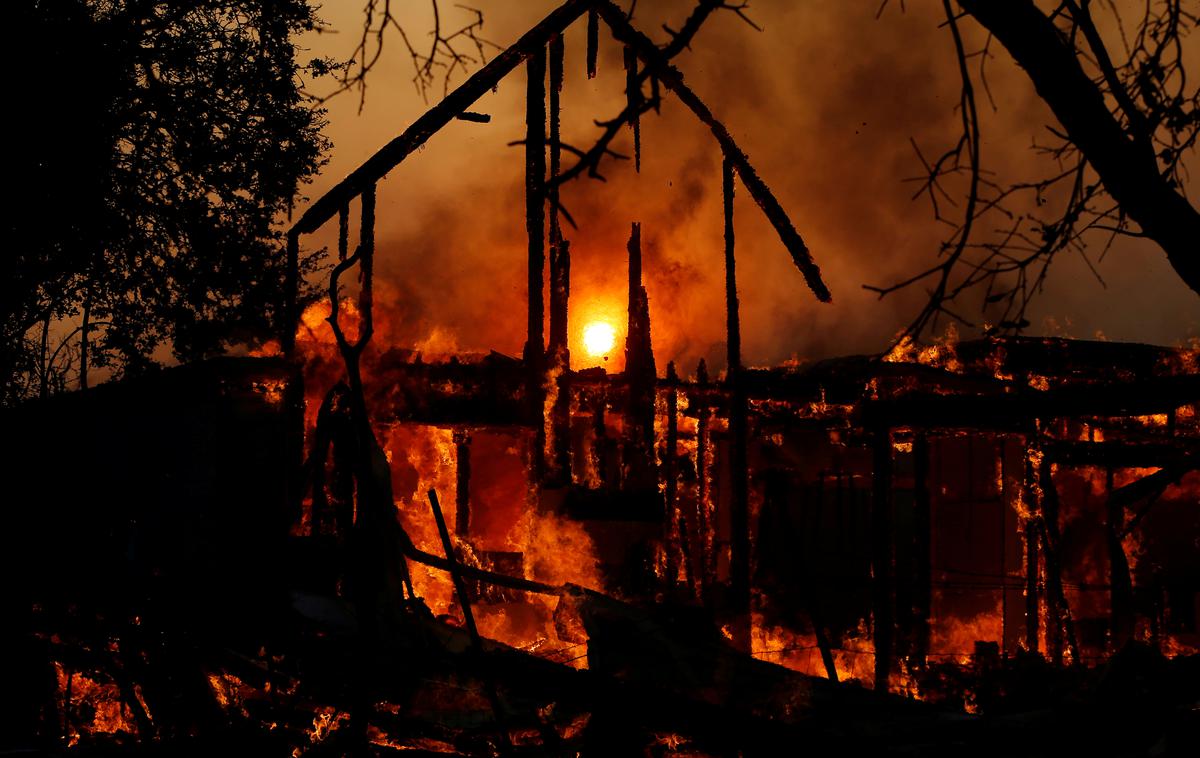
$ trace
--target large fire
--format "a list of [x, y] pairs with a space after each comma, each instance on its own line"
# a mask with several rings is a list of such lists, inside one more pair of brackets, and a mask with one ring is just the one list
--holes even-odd
[[583, 343], [589, 355], [593, 357], [606, 357], [614, 347], [616, 332], [612, 325], [603, 321], [595, 321], [586, 325], [583, 331]]

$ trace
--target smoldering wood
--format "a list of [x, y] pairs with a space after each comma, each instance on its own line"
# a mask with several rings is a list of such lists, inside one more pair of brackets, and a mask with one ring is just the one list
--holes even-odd
[[722, 179], [727, 357], [726, 385], [730, 395], [730, 421], [731, 451], [730, 472], [732, 493], [730, 511], [730, 611], [734, 618], [734, 642], [749, 650], [749, 635], [751, 599], [750, 576], [751, 551], [749, 505], [749, 464], [748, 460], [749, 424], [747, 402], [742, 376], [740, 322], [735, 260], [734, 199], [733, 164], [727, 157], [722, 164]]

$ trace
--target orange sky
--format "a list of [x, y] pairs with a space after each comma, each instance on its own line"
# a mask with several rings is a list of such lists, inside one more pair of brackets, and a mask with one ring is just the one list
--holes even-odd
[[[717, 13], [677, 62], [692, 87], [727, 125], [807, 241], [835, 298], [833, 305], [818, 304], [765, 220], [739, 184], [736, 214], [744, 352], [748, 365], [880, 350], [916, 311], [922, 294], [916, 290], [881, 302], [861, 288], [863, 283], [884, 283], [930, 264], [944, 231], [905, 179], [921, 173], [909, 139], [936, 155], [955, 139], [958, 82], [950, 42], [933, 3], [909, 3], [906, 14], [892, 7], [877, 21], [878, 0], [814, 1], [754, 0], [750, 14], [765, 31], [756, 32], [729, 13]], [[377, 233], [380, 301], [394, 322], [384, 334], [396, 342], [519, 355], [524, 338], [526, 282], [521, 150], [505, 144], [523, 137], [524, 71], [519, 69], [473, 108], [493, 115], [490, 124], [454, 122], [380, 183]], [[564, 202], [580, 225], [566, 234], [573, 243], [571, 325], [575, 366], [587, 365], [579, 342], [585, 323], [595, 317], [624, 321], [625, 243], [631, 221], [642, 221], [655, 350], [661, 372], [672, 359], [689, 375], [700, 357], [723, 366], [724, 326], [721, 255], [720, 154], [709, 133], [668, 95], [661, 115], [643, 120], [643, 167], [639, 176], [628, 161], [608, 165], [606, 183], [583, 179], [564, 189]], [[1157, 247], [1128, 240], [1109, 253], [1099, 269], [1109, 288], [1101, 287], [1078, 256], [1062, 255], [1034, 312], [1030, 332], [1175, 344], [1200, 333], [1200, 299], [1177, 280]], [[372, 77], [361, 115], [356, 94], [344, 94], [329, 103], [331, 162], [306, 195], [315, 199], [428, 108], [413, 86], [411, 63], [394, 37]], [[984, 161], [1013, 181], [1035, 178], [1040, 165], [1027, 148], [1036, 139], [1045, 139], [1050, 115], [1001, 49], [988, 72], [998, 111], [984, 104]], [[611, 117], [621, 108], [623, 79], [619, 48], [602, 29], [600, 75], [590, 82], [584, 76], [582, 22], [567, 34], [563, 129], [565, 141], [587, 147], [596, 131], [591, 119]], [[485, 36], [505, 47], [556, 5], [544, 0], [476, 1], [486, 15]], [[304, 41], [312, 55], [349, 56], [361, 25], [361, 2], [328, 3], [321, 13], [337, 34], [312, 35]], [[634, 24], [660, 40], [663, 22], [678, 27], [692, 1], [642, 2]], [[421, 39], [429, 24], [424, 3], [404, 3], [406, 27]], [[336, 222], [304, 242], [308, 248], [331, 243]], [[463, 11], [444, 3], [450, 23], [467, 20]], [[631, 152], [633, 138], [625, 133], [615, 147]]]

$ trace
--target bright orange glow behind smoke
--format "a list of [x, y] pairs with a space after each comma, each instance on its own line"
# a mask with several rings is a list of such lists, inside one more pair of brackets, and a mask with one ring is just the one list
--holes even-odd
[[615, 328], [610, 324], [603, 321], [594, 321], [585, 326], [583, 334], [583, 340], [585, 348], [592, 357], [602, 357], [607, 355], [615, 345]]

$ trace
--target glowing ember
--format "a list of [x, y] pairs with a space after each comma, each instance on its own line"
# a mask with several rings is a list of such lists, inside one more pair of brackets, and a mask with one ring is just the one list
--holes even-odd
[[615, 329], [611, 324], [601, 321], [589, 323], [585, 328], [583, 334], [584, 347], [591, 356], [600, 357], [607, 355], [612, 349], [615, 343]]

